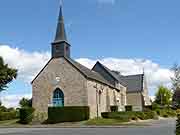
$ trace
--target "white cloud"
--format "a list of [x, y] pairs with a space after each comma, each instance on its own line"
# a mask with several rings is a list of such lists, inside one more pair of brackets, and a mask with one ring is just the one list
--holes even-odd
[[31, 99], [32, 97], [32, 95], [30, 94], [24, 94], [10, 95], [7, 93], [5, 95], [4, 93], [2, 97], [1, 95], [1, 100], [3, 105], [9, 108], [10, 107], [18, 107], [19, 103], [19, 101], [23, 98]]
[[[121, 72], [122, 75], [143, 74], [143, 68], [144, 68], [150, 92], [149, 93], [153, 96], [157, 88], [157, 86], [162, 84], [166, 86], [170, 86], [170, 77], [172, 76], [172, 72], [169, 69], [160, 67], [160, 65], [150, 60], [140, 59], [128, 59], [110, 58], [106, 58], [102, 59], [97, 61], [99, 61], [106, 66], [111, 69], [114, 70]], [[89, 68], [92, 68], [94, 64], [95, 64], [97, 60], [94, 60], [81, 58], [76, 60]]]
[[33, 78], [46, 63], [49, 59], [50, 58], [50, 54], [47, 52], [41, 52], [43, 53], [37, 52], [28, 52], [21, 49], [15, 48], [11, 48], [10, 46], [4, 45], [0, 45], [0, 56], [2, 56], [6, 63], [7, 63], [12, 67], [18, 69], [18, 79], [19, 79], [30, 82]]
[[[158, 85], [163, 84], [167, 86], [171, 85], [170, 84], [170, 76], [172, 76], [172, 72], [168, 69], [166, 68], [162, 68], [159, 64], [154, 62], [150, 60], [138, 59], [131, 59], [111, 58], [107, 58], [96, 60], [94, 60], [86, 58], [81, 58], [77, 59], [77, 61], [91, 69], [96, 62], [97, 61], [99, 61], [105, 65], [110, 69], [120, 71], [122, 74], [127, 75], [134, 74], [138, 74], [143, 72], [143, 67], [144, 67], [146, 75], [147, 80], [149, 85], [151, 95], [155, 95], [154, 94]], [[10, 66], [18, 69], [19, 70], [19, 74], [18, 79], [22, 81], [26, 80], [25, 81], [25, 83], [30, 83], [30, 82], [44, 66], [50, 58], [50, 53], [48, 52], [28, 52], [24, 50], [16, 48], [11, 48], [10, 46], [4, 45], [0, 45], [0, 56], [4, 57], [5, 62], [9, 64]], [[6, 96], [4, 97], [3, 102], [8, 106], [12, 106], [17, 105], [17, 102], [13, 102], [19, 100], [22, 95], [18, 96], [18, 93], [16, 97], [16, 95], [11, 95], [10, 97]]]
[[109, 4], [113, 4], [117, 1], [115, 0], [97, 0], [98, 3]]

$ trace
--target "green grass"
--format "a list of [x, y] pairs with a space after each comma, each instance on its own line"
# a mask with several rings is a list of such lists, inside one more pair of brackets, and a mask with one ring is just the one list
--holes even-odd
[[0, 126], [5, 126], [16, 125], [18, 120], [19, 119], [13, 119], [15, 120], [10, 120], [0, 121]]
[[101, 125], [124, 125], [125, 123], [119, 120], [113, 119], [105, 119], [101, 118], [97, 119], [98, 118], [94, 119], [91, 119], [86, 122], [85, 125], [98, 125], [96, 126]]

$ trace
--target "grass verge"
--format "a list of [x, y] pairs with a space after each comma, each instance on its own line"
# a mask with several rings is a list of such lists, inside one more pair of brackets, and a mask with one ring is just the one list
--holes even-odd
[[113, 119], [105, 119], [101, 118], [97, 119], [98, 118], [95, 119], [91, 119], [86, 122], [85, 121], [85, 125], [89, 125], [104, 126], [110, 126], [108, 125], [112, 126], [125, 125], [131, 125], [126, 122], [122, 122], [121, 120]]

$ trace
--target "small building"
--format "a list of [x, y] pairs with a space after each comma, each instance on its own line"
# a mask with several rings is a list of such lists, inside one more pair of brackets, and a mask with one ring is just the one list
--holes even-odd
[[36, 114], [42, 114], [47, 116], [48, 108], [50, 106], [56, 106], [60, 107], [67, 106], [89, 106], [90, 110], [90, 118], [101, 116], [101, 112], [105, 112], [110, 111], [110, 106], [118, 106], [120, 111], [125, 111], [125, 105], [135, 105], [137, 110], [137, 106], [140, 106], [139, 109], [142, 110], [147, 94], [147, 88], [144, 92], [143, 89], [138, 89], [142, 87], [143, 79], [138, 79], [135, 77], [125, 77], [115, 73], [103, 65], [99, 62], [97, 62], [93, 69], [89, 69], [77, 62], [71, 58], [71, 46], [67, 39], [64, 25], [64, 21], [62, 13], [62, 8], [60, 8], [60, 12], [58, 22], [55, 39], [51, 45], [52, 51], [52, 57], [44, 67], [34, 79], [32, 83], [33, 106], [35, 109]]

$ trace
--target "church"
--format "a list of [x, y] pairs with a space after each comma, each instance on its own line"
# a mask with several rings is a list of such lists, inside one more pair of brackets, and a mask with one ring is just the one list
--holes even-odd
[[55, 38], [51, 45], [52, 51], [51, 49], [52, 54], [51, 58], [44, 67], [34, 79], [31, 83], [32, 85], [32, 103], [36, 113], [43, 114], [47, 115], [49, 106], [61, 107], [66, 106], [89, 106], [90, 110], [90, 118], [100, 117], [102, 112], [109, 112], [111, 106], [118, 106], [118, 111], [125, 111], [125, 105], [131, 105], [134, 111], [142, 111], [144, 106], [150, 104], [147, 86], [144, 74], [127, 76], [123, 76], [116, 72], [111, 70], [104, 65], [99, 62], [96, 63], [92, 69], [88, 69], [88, 68], [75, 61], [71, 56], [71, 46], [67, 39], [64, 22], [64, 18], [62, 12], [62, 6], [60, 10], [57, 27]]

